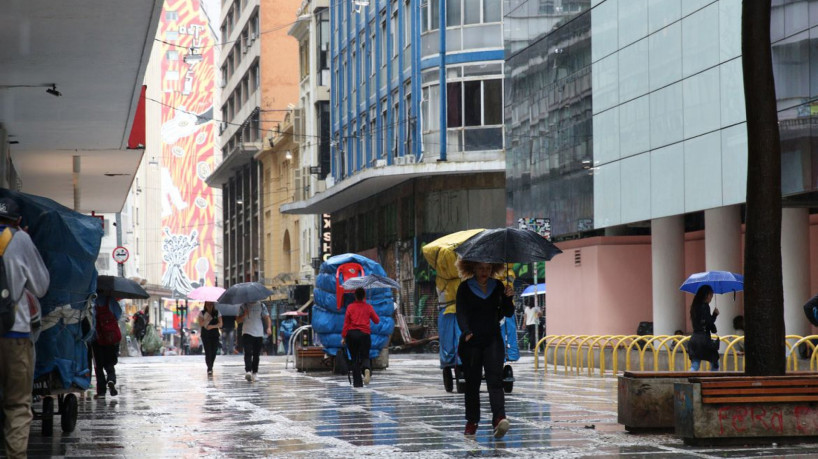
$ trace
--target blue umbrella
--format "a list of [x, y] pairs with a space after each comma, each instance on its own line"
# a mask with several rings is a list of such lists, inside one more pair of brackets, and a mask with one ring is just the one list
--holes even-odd
[[539, 283], [541, 284], [531, 285], [526, 288], [520, 296], [523, 297], [533, 296], [536, 294], [546, 294], [546, 283]]
[[714, 293], [721, 294], [731, 292], [743, 291], [743, 284], [744, 280], [743, 275], [725, 271], [710, 271], [700, 273], [692, 274], [681, 286], [679, 290], [695, 294], [701, 286], [708, 285], [713, 289]]

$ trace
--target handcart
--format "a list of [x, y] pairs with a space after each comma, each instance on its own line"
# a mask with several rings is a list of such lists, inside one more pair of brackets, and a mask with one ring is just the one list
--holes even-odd
[[41, 255], [50, 275], [50, 284], [46, 295], [39, 300], [41, 307], [41, 324], [36, 344], [36, 356], [32, 394], [42, 400], [42, 408], [34, 411], [35, 419], [42, 420], [42, 435], [52, 435], [54, 414], [60, 415], [62, 431], [69, 433], [75, 429], [78, 413], [77, 395], [89, 387], [91, 374], [87, 343], [93, 336], [94, 312], [93, 304], [96, 297], [97, 272], [95, 266], [103, 233], [99, 218], [83, 215], [46, 198], [0, 188], [0, 197], [13, 198], [18, 205], [22, 219], [21, 227], [28, 227], [28, 233]]
[[[436, 281], [439, 309], [438, 320], [440, 365], [442, 372], [444, 389], [449, 393], [456, 389], [459, 394], [465, 392], [465, 376], [457, 351], [461, 333], [456, 320], [456, 293], [461, 281], [455, 264], [457, 257], [454, 250], [461, 244], [484, 229], [461, 231], [447, 235], [425, 245], [422, 250], [424, 257], [437, 274]], [[513, 389], [514, 378], [512, 366], [507, 363], [519, 360], [515, 321], [504, 319], [502, 326], [505, 348], [505, 363], [503, 373], [503, 386], [505, 392], [510, 393]]]

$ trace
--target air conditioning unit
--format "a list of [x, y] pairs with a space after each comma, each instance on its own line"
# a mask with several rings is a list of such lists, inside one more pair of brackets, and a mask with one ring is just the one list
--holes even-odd
[[380, 168], [386, 166], [386, 160], [384, 159], [376, 159], [374, 167], [376, 168]]
[[404, 157], [405, 163], [408, 164], [415, 164], [416, 162], [416, 158], [414, 155], [410, 154], [405, 156]]
[[219, 84], [220, 88], [225, 88], [227, 84], [227, 81], [225, 80], [221, 80]]

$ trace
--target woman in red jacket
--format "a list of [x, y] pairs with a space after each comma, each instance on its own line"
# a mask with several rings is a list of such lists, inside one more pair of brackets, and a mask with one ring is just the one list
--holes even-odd
[[[379, 318], [372, 306], [365, 301], [366, 293], [363, 288], [357, 288], [354, 293], [356, 301], [352, 303], [347, 307], [342, 335], [342, 344], [346, 343], [349, 349], [353, 363], [353, 387], [361, 387], [365, 384], [369, 384], [371, 373], [369, 362], [369, 352], [371, 347], [370, 326], [370, 320], [375, 324], [379, 323]], [[361, 369], [363, 363], [363, 381]]]

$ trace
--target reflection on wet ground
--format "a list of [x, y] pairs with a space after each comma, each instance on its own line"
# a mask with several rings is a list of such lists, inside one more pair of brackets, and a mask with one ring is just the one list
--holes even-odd
[[306, 374], [284, 369], [283, 357], [263, 357], [258, 382], [245, 382], [242, 356], [218, 356], [214, 376], [208, 378], [202, 356], [121, 358], [117, 370], [120, 383], [120, 396], [94, 400], [89, 393], [80, 399], [77, 427], [72, 434], [62, 434], [56, 417], [54, 437], [42, 437], [40, 420], [33, 423], [29, 452], [31, 457], [327, 457], [545, 457], [564, 458], [583, 457], [638, 458], [814, 456], [818, 448], [808, 445], [772, 447], [700, 448], [685, 446], [671, 434], [631, 435], [616, 422], [616, 380], [534, 373], [531, 356], [514, 364], [516, 380], [512, 394], [506, 394], [506, 409], [513, 426], [505, 438], [497, 441], [491, 436], [487, 397], [483, 392], [483, 421], [474, 439], [461, 435], [465, 424], [462, 394], [445, 393], [436, 355], [392, 356], [389, 369], [375, 373], [370, 387], [353, 390], [346, 377], [322, 373]]

